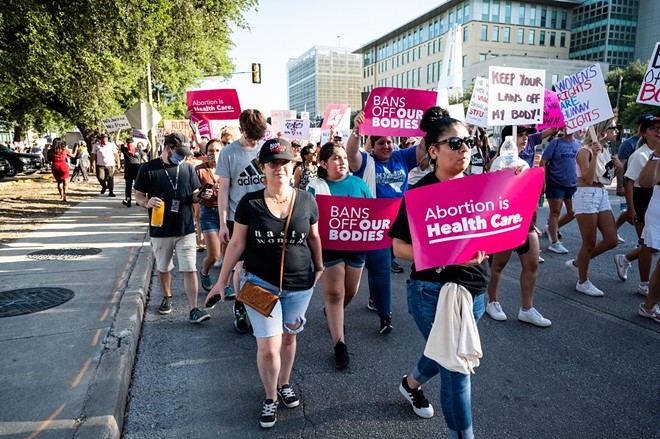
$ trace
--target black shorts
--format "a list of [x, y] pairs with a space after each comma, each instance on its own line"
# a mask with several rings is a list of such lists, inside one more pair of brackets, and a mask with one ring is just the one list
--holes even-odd
[[532, 224], [531, 222], [530, 225], [525, 243], [524, 243], [520, 246], [514, 249], [518, 255], [526, 254], [530, 249], [529, 233], [533, 232], [536, 233], [533, 222]]
[[633, 187], [633, 205], [637, 215], [637, 221], [640, 223], [644, 223], [645, 214], [653, 194], [653, 188], [641, 188]]

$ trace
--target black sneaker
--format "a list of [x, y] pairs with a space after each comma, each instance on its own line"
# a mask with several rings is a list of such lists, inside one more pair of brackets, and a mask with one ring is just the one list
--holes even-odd
[[392, 262], [391, 265], [391, 271], [394, 273], [403, 273], [404, 271], [404, 269], [396, 262]]
[[334, 357], [335, 365], [336, 369], [340, 370], [344, 370], [349, 366], [350, 360], [349, 354], [346, 346], [342, 341], [338, 341], [334, 348]]
[[274, 426], [276, 422], [277, 418], [277, 409], [278, 401], [274, 401], [271, 399], [266, 399], [263, 404], [262, 408], [262, 412], [260, 420], [260, 426], [263, 428], [270, 428]]
[[116, 195], [112, 192], [111, 192], [107, 195], [110, 197], [116, 197]]
[[300, 402], [293, 389], [290, 384], [286, 384], [279, 388], [278, 388], [277, 392], [283, 403], [287, 408], [293, 408], [298, 406]]
[[105, 194], [107, 189], [106, 187], [102, 187], [102, 189], [100, 193], [103, 194]]
[[407, 375], [405, 375], [399, 387], [401, 393], [410, 403], [415, 414], [423, 418], [431, 418], [434, 414], [434, 410], [432, 406], [425, 397], [421, 388], [415, 389], [410, 388], [407, 383]]
[[391, 316], [381, 316], [380, 319], [380, 328], [379, 332], [383, 334], [390, 333], [393, 328], [392, 324], [391, 323]]
[[131, 200], [126, 199], [122, 201], [122, 203], [125, 207], [130, 208], [131, 206]]
[[234, 304], [234, 316], [233, 325], [236, 331], [241, 334], [244, 334], [248, 332], [250, 328], [250, 325], [247, 319], [247, 312], [243, 303], [236, 301]]
[[168, 314], [170, 314], [172, 310], [171, 303], [171, 296], [169, 297], [164, 297], [158, 309], [159, 314], [163, 315]]
[[210, 316], [208, 312], [197, 307], [190, 310], [189, 319], [190, 323], [197, 324], [198, 324], [206, 320], [210, 319]]

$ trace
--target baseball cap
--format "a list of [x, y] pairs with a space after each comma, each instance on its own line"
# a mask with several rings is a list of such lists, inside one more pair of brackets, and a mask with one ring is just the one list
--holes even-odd
[[99, 139], [102, 138], [109, 138], [109, 135], [106, 133], [102, 133], [99, 137]]
[[333, 134], [333, 139], [336, 138], [341, 138], [339, 139], [343, 138], [343, 135], [341, 131], [335, 131]]
[[[534, 128], [523, 125], [519, 125], [521, 126], [517, 126], [517, 131], [518, 133], [525, 132], [528, 134], [533, 134], [537, 132], [538, 131]], [[501, 135], [502, 139], [504, 139], [508, 136], [511, 136], [513, 131], [513, 127], [510, 125], [508, 125], [503, 128]]]
[[134, 138], [132, 137], [128, 137], [130, 138], [127, 138], [125, 143], [134, 143]]
[[176, 152], [185, 156], [190, 156], [194, 155], [188, 146], [188, 140], [182, 133], [176, 132], [169, 135], [165, 138], [164, 145], [169, 146], [176, 151]]
[[637, 121], [637, 125], [641, 125], [646, 120], [656, 117], [650, 114], [646, 114], [641, 116], [640, 116]]
[[293, 155], [290, 143], [286, 139], [280, 138], [273, 138], [264, 143], [259, 153], [259, 162], [265, 164], [277, 160], [281, 160], [294, 161], [295, 159]]
[[641, 122], [640, 127], [640, 132], [642, 132], [646, 130], [650, 127], [657, 124], [660, 124], [660, 118], [653, 116], [649, 117], [651, 118], [646, 118], [645, 120]]

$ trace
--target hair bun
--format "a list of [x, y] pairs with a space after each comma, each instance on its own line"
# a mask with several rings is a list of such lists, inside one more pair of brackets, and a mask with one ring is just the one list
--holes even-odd
[[424, 114], [420, 122], [420, 129], [425, 132], [428, 132], [431, 127], [435, 122], [440, 120], [444, 118], [449, 118], [450, 116], [448, 110], [444, 109], [439, 106], [434, 106], [427, 109]]

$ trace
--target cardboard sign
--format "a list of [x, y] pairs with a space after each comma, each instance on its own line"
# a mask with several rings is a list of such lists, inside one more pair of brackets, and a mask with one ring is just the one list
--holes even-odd
[[109, 118], [103, 119], [102, 118], [102, 122], [107, 132], [112, 132], [123, 129], [131, 129], [131, 125], [128, 119], [125, 115], [120, 115]]
[[163, 122], [164, 132], [165, 136], [175, 132], [183, 133], [187, 138], [192, 138], [193, 134], [189, 124], [188, 120], [164, 120]]
[[543, 122], [535, 127], [538, 130], [542, 130], [546, 128], [555, 128], [564, 126], [564, 122], [563, 115], [561, 111], [560, 104], [556, 93], [551, 90], [545, 89], [544, 103]]
[[199, 90], [186, 92], [188, 110], [199, 117], [204, 120], [230, 120], [239, 118], [241, 111], [237, 93], [235, 89], [217, 89], [213, 90]]
[[545, 85], [545, 70], [515, 68], [496, 66], [489, 66], [488, 102], [488, 126], [535, 124], [542, 123], [543, 111], [543, 100]]
[[284, 138], [290, 139], [294, 139], [303, 140], [307, 141], [309, 137], [309, 133], [310, 121], [307, 119], [285, 119], [282, 123], [282, 127], [281, 131]]
[[387, 87], [381, 87], [372, 89], [365, 107], [365, 121], [360, 128], [361, 135], [406, 136], [422, 136], [426, 134], [418, 127], [425, 111], [429, 108], [436, 105], [437, 97], [437, 92], [433, 91]]
[[636, 102], [649, 105], [660, 106], [660, 42], [657, 42], [651, 56], [648, 67], [645, 73]]
[[348, 104], [328, 104], [325, 113], [321, 129], [321, 130], [335, 128], [349, 130], [350, 126], [350, 108]]
[[398, 212], [401, 198], [390, 198], [378, 199], [317, 195], [316, 200], [319, 210], [319, 230], [323, 249], [332, 250], [361, 251], [376, 250], [390, 247], [393, 241], [387, 234]]
[[474, 86], [473, 91], [465, 119], [466, 123], [486, 128], [488, 125], [488, 78], [477, 77]]
[[532, 168], [517, 175], [511, 170], [475, 175], [409, 190], [404, 195], [411, 233], [415, 265], [417, 270], [464, 263], [472, 259], [478, 251], [484, 251], [488, 254], [515, 248], [525, 242], [529, 228], [543, 185], [544, 168]]
[[613, 117], [613, 113], [599, 63], [595, 64], [558, 82], [554, 86], [557, 93], [566, 128], [567, 133], [572, 133]]

